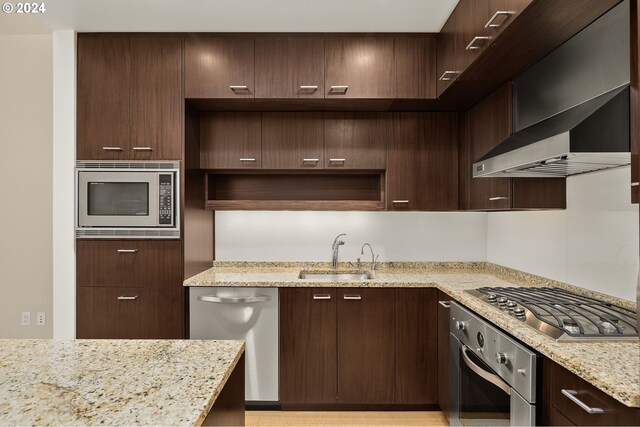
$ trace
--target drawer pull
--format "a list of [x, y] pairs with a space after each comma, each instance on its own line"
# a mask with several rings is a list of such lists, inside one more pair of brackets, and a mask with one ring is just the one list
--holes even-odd
[[330, 158], [329, 161], [331, 163], [345, 163], [346, 161], [346, 159], [344, 158]]
[[301, 85], [300, 87], [300, 91], [309, 92], [314, 92], [319, 89], [317, 85]]
[[117, 299], [120, 300], [135, 300], [139, 297], [136, 295], [134, 296], [118, 296]]
[[248, 86], [244, 85], [229, 85], [230, 89], [234, 92], [249, 92]]
[[478, 41], [490, 40], [489, 39], [491, 38], [487, 36], [475, 36], [471, 41], [466, 47], [465, 49], [468, 50], [477, 50], [481, 47], [474, 44]]
[[447, 309], [451, 307], [451, 301], [438, 301], [439, 304], [445, 308], [447, 308]]
[[242, 162], [256, 162], [256, 158], [240, 158], [239, 161]]
[[313, 297], [314, 300], [329, 300], [331, 299], [331, 295], [329, 294], [314, 294]]
[[345, 94], [347, 91], [349, 87], [348, 85], [340, 85], [336, 86], [331, 86], [329, 92], [331, 94]]
[[319, 158], [303, 158], [303, 163], [317, 163], [319, 162]]
[[491, 201], [508, 200], [510, 198], [506, 196], [497, 196], [495, 197], [491, 197], [490, 196], [489, 201]]
[[456, 71], [450, 70], [448, 71], [444, 71], [444, 72], [439, 79], [441, 81], [448, 81], [452, 79], [454, 75], [459, 74], [459, 71]]
[[563, 389], [561, 391], [563, 395], [564, 395], [586, 412], [590, 414], [600, 414], [605, 412], [602, 408], [592, 407], [589, 406], [576, 397], [577, 391], [573, 390]]
[[633, 187], [640, 186], [640, 182], [632, 182], [631, 185]]
[[511, 11], [505, 11], [499, 10], [495, 12], [495, 13], [489, 20], [485, 25], [485, 28], [498, 28], [502, 26], [504, 24], [498, 24], [494, 23], [497, 17], [502, 16], [509, 16], [515, 14], [515, 12]]
[[410, 201], [408, 200], [393, 200], [392, 203], [395, 204], [409, 204]]
[[101, 148], [105, 151], [124, 151], [123, 148], [119, 147], [111, 146], [104, 146]]
[[117, 252], [120, 253], [136, 253], [139, 251], [136, 249], [117, 249]]
[[363, 298], [359, 295], [344, 295], [343, 298], [345, 300], [360, 300]]
[[133, 147], [133, 150], [136, 151], [153, 151], [153, 148], [151, 147]]

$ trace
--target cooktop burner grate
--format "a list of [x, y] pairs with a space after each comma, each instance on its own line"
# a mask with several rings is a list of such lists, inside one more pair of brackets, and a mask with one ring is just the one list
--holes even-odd
[[520, 320], [553, 337], [559, 341], [591, 339], [598, 340], [637, 339], [638, 333], [636, 313], [630, 309], [558, 288], [542, 288], [485, 287], [469, 292], [502, 310], [510, 313]]

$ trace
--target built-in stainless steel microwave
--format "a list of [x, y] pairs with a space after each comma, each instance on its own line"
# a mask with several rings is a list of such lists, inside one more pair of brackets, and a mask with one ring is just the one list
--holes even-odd
[[76, 162], [77, 201], [76, 236], [87, 238], [134, 238], [139, 237], [180, 238], [179, 217], [179, 162]]

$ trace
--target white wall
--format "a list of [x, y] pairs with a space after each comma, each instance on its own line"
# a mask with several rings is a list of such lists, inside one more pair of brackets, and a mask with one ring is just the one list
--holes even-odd
[[215, 243], [217, 260], [290, 261], [331, 261], [331, 244], [338, 233], [347, 233], [346, 243], [340, 250], [340, 261], [353, 261], [360, 256], [361, 244], [369, 242], [380, 256], [379, 261], [482, 261], [486, 259], [486, 213], [370, 212], [258, 212], [220, 211], [215, 214]]
[[[51, 34], [0, 34], [0, 146], [0, 174], [2, 206], [0, 210], [0, 222], [3, 226], [0, 241], [0, 338], [50, 338], [52, 334], [52, 163], [52, 38]], [[20, 326], [20, 314], [24, 311], [31, 312], [31, 326]], [[40, 311], [45, 312], [48, 318], [46, 326], [36, 326], [36, 313]]]
[[636, 280], [638, 265], [638, 241], [639, 229], [638, 206], [630, 204], [630, 167], [615, 169], [570, 177], [567, 181], [567, 209], [563, 211], [525, 212], [505, 212], [489, 213], [487, 221], [487, 261], [543, 276], [630, 300], [635, 300]]

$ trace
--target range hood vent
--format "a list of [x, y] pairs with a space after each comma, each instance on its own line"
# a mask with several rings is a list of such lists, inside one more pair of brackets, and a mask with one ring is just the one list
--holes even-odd
[[629, 40], [629, 1], [623, 1], [517, 78], [514, 83], [513, 100], [514, 133], [473, 165], [473, 177], [562, 177], [630, 164], [630, 119], [629, 86], [630, 69]]
[[625, 85], [572, 108], [513, 134], [476, 163], [473, 170], [473, 177], [561, 177], [627, 165], [630, 164], [629, 97], [629, 87]]

